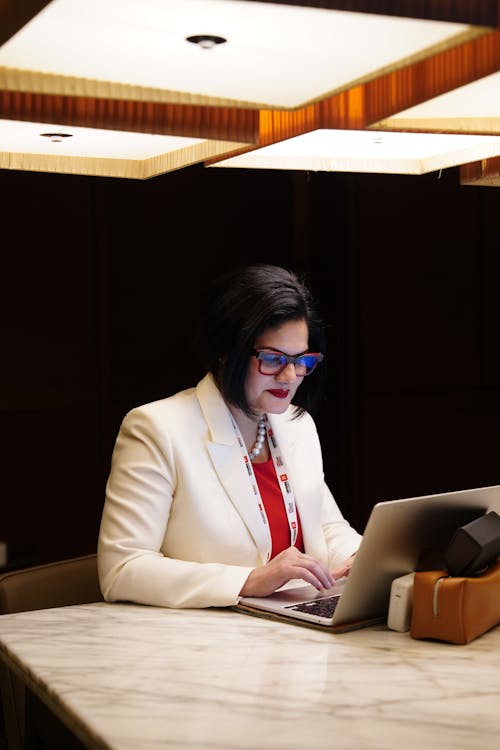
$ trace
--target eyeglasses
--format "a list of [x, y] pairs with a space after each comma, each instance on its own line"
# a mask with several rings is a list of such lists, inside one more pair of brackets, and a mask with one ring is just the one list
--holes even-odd
[[288, 364], [294, 364], [295, 368], [295, 372], [297, 376], [304, 376], [309, 375], [324, 358], [323, 353], [312, 353], [308, 352], [295, 356], [290, 356], [278, 351], [262, 350], [253, 350], [252, 354], [257, 358], [259, 372], [264, 375], [276, 375], [282, 372], [286, 368]]

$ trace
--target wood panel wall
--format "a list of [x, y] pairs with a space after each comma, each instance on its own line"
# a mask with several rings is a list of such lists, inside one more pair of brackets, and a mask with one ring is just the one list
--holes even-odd
[[[459, 186], [456, 170], [420, 177], [262, 172], [211, 169], [195, 166], [144, 182], [1, 171], [2, 217], [2, 362], [0, 388], [2, 502], [0, 513], [0, 538], [33, 546], [39, 562], [94, 551], [111, 451], [120, 420], [129, 408], [193, 384], [202, 374], [194, 345], [199, 291], [207, 279], [231, 265], [258, 259], [288, 265], [306, 274], [328, 323], [328, 388], [318, 423], [323, 442], [326, 476], [344, 512], [361, 531], [376, 500], [500, 483], [496, 436], [500, 407], [498, 265], [499, 199], [495, 190]], [[172, 367], [171, 350], [186, 352]]]
[[[500, 464], [497, 458], [497, 427], [500, 417], [500, 360], [498, 342], [500, 319], [498, 234], [500, 230], [499, 195], [494, 189], [460, 187], [456, 169], [418, 177], [387, 175], [316, 175], [314, 266], [320, 273], [322, 299], [328, 299], [328, 286], [333, 283], [332, 294], [341, 306], [338, 331], [332, 331], [338, 354], [330, 358], [340, 384], [333, 391], [341, 426], [337, 447], [328, 464], [342, 498], [346, 498], [351, 517], [362, 528], [375, 501], [491, 485], [500, 483]], [[344, 467], [335, 469], [335, 454], [343, 457]]]

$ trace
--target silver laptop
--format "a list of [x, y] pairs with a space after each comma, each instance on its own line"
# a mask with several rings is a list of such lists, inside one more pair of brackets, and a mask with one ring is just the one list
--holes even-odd
[[319, 592], [311, 585], [295, 582], [266, 597], [242, 597], [235, 609], [256, 614], [285, 617], [339, 630], [349, 630], [387, 619], [391, 582], [399, 576], [421, 569], [443, 568], [442, 554], [456, 529], [489, 511], [493, 510], [500, 514], [500, 485], [390, 501], [380, 502], [373, 507], [351, 570], [347, 577], [338, 581], [331, 590]]

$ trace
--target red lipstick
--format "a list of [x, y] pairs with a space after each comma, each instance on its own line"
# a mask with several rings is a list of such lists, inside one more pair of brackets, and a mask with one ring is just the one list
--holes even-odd
[[268, 392], [275, 397], [281, 399], [285, 399], [289, 394], [289, 390], [281, 389], [268, 389]]

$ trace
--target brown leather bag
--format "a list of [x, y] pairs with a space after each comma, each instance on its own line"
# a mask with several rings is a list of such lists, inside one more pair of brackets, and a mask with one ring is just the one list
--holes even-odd
[[411, 636], [418, 639], [433, 639], [458, 644], [465, 644], [476, 638], [500, 622], [500, 563], [498, 559], [486, 572], [472, 577], [452, 577], [445, 571], [424, 571], [415, 573], [413, 591], [412, 617], [410, 631]]

